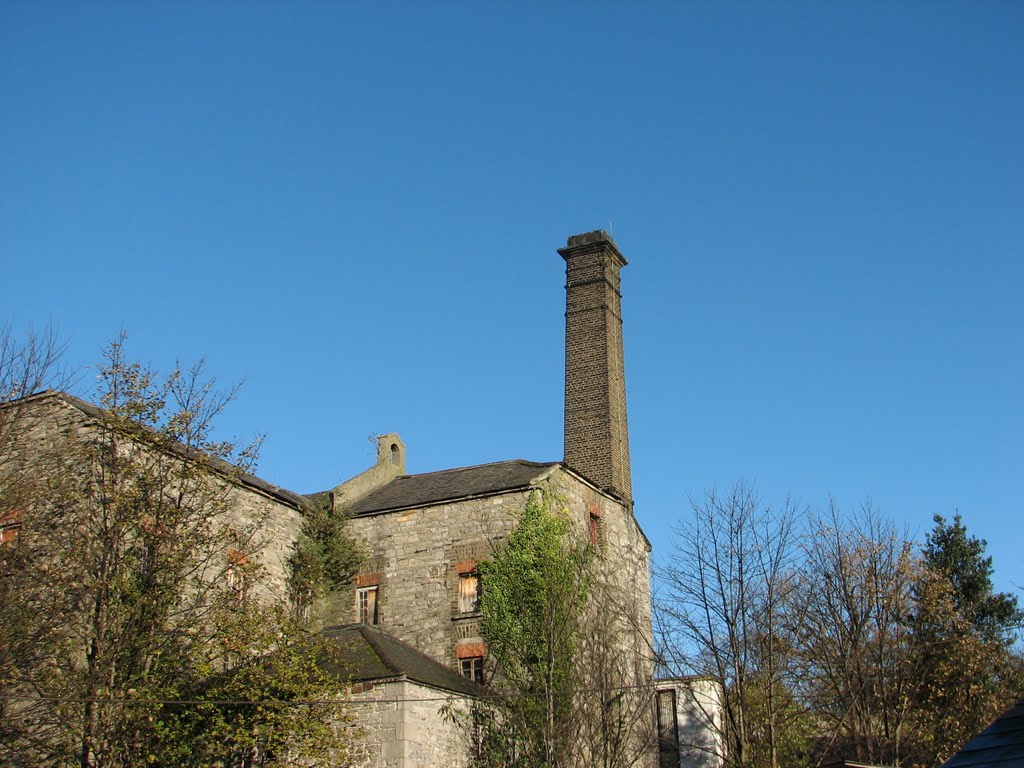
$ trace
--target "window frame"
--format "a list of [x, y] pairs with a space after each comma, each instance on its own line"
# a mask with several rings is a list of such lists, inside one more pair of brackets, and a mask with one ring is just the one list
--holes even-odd
[[678, 766], [681, 755], [681, 749], [678, 720], [677, 690], [671, 688], [657, 689], [655, 697], [657, 738], [659, 765], [663, 768], [670, 766]]
[[471, 656], [459, 658], [460, 666], [460, 672], [462, 676], [472, 680], [480, 685], [484, 685], [485, 660], [485, 656]]
[[[368, 585], [356, 588], [355, 603], [356, 618], [357, 622], [373, 626], [377, 626], [379, 622], [380, 590], [379, 585]], [[372, 593], [372, 602], [369, 598]]]

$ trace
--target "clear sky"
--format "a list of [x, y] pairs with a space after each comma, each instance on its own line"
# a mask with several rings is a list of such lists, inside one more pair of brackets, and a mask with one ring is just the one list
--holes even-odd
[[73, 364], [95, 362], [105, 341], [126, 328], [132, 355], [159, 368], [205, 355], [219, 380], [247, 382], [223, 426], [229, 433], [268, 435], [260, 471], [268, 480], [303, 493], [328, 488], [373, 463], [369, 434], [397, 430], [408, 445], [408, 469], [421, 472], [511, 458], [557, 460], [562, 453], [564, 264], [556, 252], [569, 234], [609, 228], [630, 263], [623, 275], [627, 376], [636, 514], [661, 554], [690, 498], [740, 479], [756, 482], [763, 498], [822, 505], [830, 494], [846, 509], [867, 500], [923, 537], [933, 514], [961, 512], [971, 532], [988, 539], [1001, 590], [1024, 584], [1024, 336], [1024, 5], [1017, 3], [393, 3], [297, 2], [59, 3], [5, 1], [0, 11], [0, 322], [58, 324]]

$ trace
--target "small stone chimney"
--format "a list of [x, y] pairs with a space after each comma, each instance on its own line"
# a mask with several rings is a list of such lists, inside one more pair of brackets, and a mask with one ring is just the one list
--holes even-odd
[[604, 490], [628, 503], [632, 503], [632, 498], [625, 387], [621, 308], [620, 269], [627, 264], [611, 237], [603, 229], [567, 238], [567, 246], [557, 251], [566, 261], [566, 352], [565, 387], [564, 463]]
[[397, 433], [389, 433], [376, 436], [377, 450], [377, 460], [374, 465], [361, 473], [335, 487], [331, 493], [332, 507], [335, 511], [347, 509], [350, 505], [390, 482], [397, 477], [406, 474], [405, 459], [406, 447]]

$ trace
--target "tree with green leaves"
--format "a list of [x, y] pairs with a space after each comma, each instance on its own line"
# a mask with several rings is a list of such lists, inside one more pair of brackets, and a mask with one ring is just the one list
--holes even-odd
[[[0, 762], [14, 766], [44, 765], [89, 768], [153, 765], [209, 766], [304, 765], [343, 760], [349, 747], [343, 707], [301, 704], [338, 697], [340, 685], [322, 673], [315, 659], [330, 651], [305, 634], [292, 618], [283, 589], [271, 585], [259, 557], [267, 544], [262, 527], [273, 507], [252, 502], [244, 513], [238, 507], [240, 482], [257, 457], [258, 442], [244, 448], [216, 438], [213, 425], [234, 394], [217, 390], [200, 365], [162, 377], [125, 358], [123, 337], [111, 344], [98, 376], [100, 408], [87, 420], [21, 419], [18, 432], [1, 449], [8, 460], [0, 485], [0, 515], [18, 515], [18, 536], [0, 545], [0, 686], [4, 698], [0, 731]], [[33, 485], [11, 485], [10, 478], [34, 477]]]
[[942, 515], [934, 515], [934, 528], [927, 536], [922, 552], [925, 566], [948, 581], [955, 607], [961, 616], [971, 624], [979, 636], [987, 640], [1012, 641], [1014, 633], [1024, 625], [1024, 612], [1018, 606], [1017, 596], [1007, 593], [995, 593], [992, 582], [993, 565], [991, 557], [985, 555], [987, 541], [969, 535], [959, 512], [949, 524]]
[[993, 559], [985, 554], [986, 541], [969, 535], [959, 513], [949, 522], [939, 514], [934, 517], [935, 528], [927, 534], [922, 551], [922, 569], [915, 590], [914, 626], [915, 640], [913, 651], [927, 673], [916, 702], [919, 731], [916, 759], [918, 764], [936, 764], [947, 758], [998, 714], [1024, 694], [1024, 660], [1012, 644], [1024, 616], [1012, 594], [995, 592], [992, 583]]
[[540, 491], [535, 491], [512, 533], [478, 569], [484, 586], [481, 599], [482, 633], [495, 667], [494, 688], [509, 695], [491, 701], [475, 714], [478, 722], [485, 723], [477, 757], [478, 765], [558, 766], [573, 765], [577, 748], [573, 724], [575, 700], [571, 690], [577, 686], [577, 652], [590, 584], [589, 565], [591, 550], [573, 539], [569, 517], [546, 499]]
[[653, 686], [650, 677], [650, 648], [636, 648], [635, 639], [649, 636], [649, 617], [644, 606], [638, 606], [630, 587], [640, 575], [631, 571], [625, 558], [609, 557], [600, 544], [575, 522], [565, 501], [546, 489], [534, 489], [513, 530], [480, 565], [482, 634], [487, 646], [490, 686], [494, 695], [477, 701], [463, 724], [471, 731], [472, 764], [479, 767], [520, 766], [524, 768], [592, 766], [624, 768], [646, 762], [653, 746]]
[[314, 612], [332, 592], [351, 597], [350, 586], [354, 576], [366, 558], [365, 550], [348, 532], [348, 518], [344, 512], [333, 510], [326, 499], [314, 498], [307, 501], [302, 508], [303, 521], [301, 530], [289, 560], [289, 586], [296, 617], [306, 625], [318, 618]]

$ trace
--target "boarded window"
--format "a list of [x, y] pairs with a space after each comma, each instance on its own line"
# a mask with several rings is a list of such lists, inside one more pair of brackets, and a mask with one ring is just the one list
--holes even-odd
[[17, 538], [22, 522], [22, 518], [20, 510], [12, 510], [5, 513], [0, 513], [0, 544], [8, 543], [13, 541]]
[[[249, 576], [248, 557], [245, 553], [228, 546], [227, 551], [228, 566], [224, 573], [225, 584], [233, 596], [236, 603], [240, 605], [244, 603], [247, 597]], [[143, 563], [147, 563], [151, 555], [148, 546], [145, 546], [145, 559]]]
[[378, 588], [376, 585], [357, 589], [356, 593], [357, 597], [357, 618], [359, 622], [374, 625], [378, 624]]
[[459, 609], [460, 613], [471, 613], [479, 611], [480, 607], [480, 582], [479, 575], [476, 572], [470, 573], [459, 574]]
[[657, 713], [659, 760], [659, 768], [677, 768], [680, 764], [680, 750], [676, 709], [676, 698], [674, 690], [663, 690], [657, 692]]
[[12, 542], [17, 538], [20, 528], [20, 524], [12, 524], [10, 525], [0, 526], [0, 544]]
[[479, 684], [483, 685], [484, 681], [484, 657], [480, 656], [470, 657], [460, 659], [461, 671], [462, 675], [471, 679]]
[[239, 566], [231, 566], [225, 570], [225, 583], [235, 602], [240, 605], [244, 603], [247, 595], [247, 582], [245, 573]]

